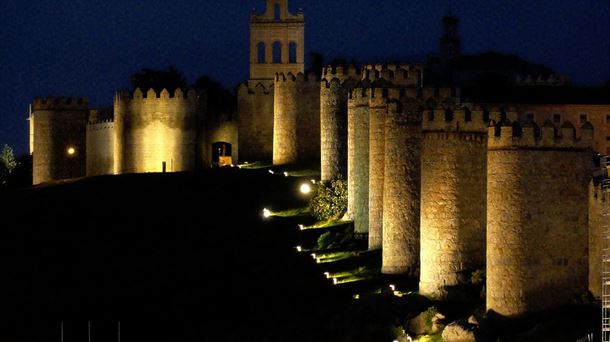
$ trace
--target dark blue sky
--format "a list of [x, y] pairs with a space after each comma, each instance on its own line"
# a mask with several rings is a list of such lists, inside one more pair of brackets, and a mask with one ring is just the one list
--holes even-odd
[[[1, 0], [0, 8], [0, 144], [7, 143], [15, 148], [18, 154], [27, 152], [27, 118], [28, 106], [34, 96], [88, 96], [94, 106], [111, 106], [114, 91], [128, 86], [128, 76], [143, 67], [164, 68], [173, 63], [192, 83], [200, 74], [208, 74], [231, 88], [248, 77], [248, 21], [251, 8], [264, 9], [264, 0], [187, 1], [81, 0]], [[466, 1], [454, 0], [454, 13], [461, 19], [460, 30], [464, 53], [474, 53], [492, 50], [517, 54], [526, 59], [553, 67], [560, 74], [571, 76], [576, 84], [600, 84], [610, 79], [610, 0], [474, 0]], [[366, 62], [392, 60], [423, 61], [427, 53], [436, 51], [441, 30], [441, 18], [447, 11], [447, 0], [290, 0], [290, 9], [304, 8], [306, 21], [306, 59], [311, 51], [321, 52], [329, 62], [333, 57], [344, 56]]]

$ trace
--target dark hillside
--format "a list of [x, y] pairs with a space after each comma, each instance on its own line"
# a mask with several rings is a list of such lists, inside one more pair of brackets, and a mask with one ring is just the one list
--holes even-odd
[[100, 177], [0, 194], [0, 202], [4, 218], [0, 233], [0, 268], [3, 274], [2, 311], [11, 318], [1, 322], [0, 339], [22, 341], [59, 341], [60, 321], [65, 320], [65, 341], [85, 341], [88, 319], [98, 341], [116, 341], [116, 321], [120, 320], [122, 341], [297, 341], [316, 340], [315, 335], [323, 330], [333, 302], [345, 299], [317, 271], [309, 258], [295, 253], [292, 247], [297, 232], [286, 228], [286, 220], [262, 221], [261, 216], [262, 204], [275, 205], [274, 210], [304, 205], [294, 191], [298, 185], [296, 179], [270, 175], [263, 171], [220, 169], [198, 174], [152, 174]]

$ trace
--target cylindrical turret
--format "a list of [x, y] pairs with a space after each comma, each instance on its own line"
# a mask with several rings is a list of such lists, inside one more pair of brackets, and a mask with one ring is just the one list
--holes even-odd
[[376, 88], [371, 89], [370, 106], [369, 131], [369, 232], [369, 242], [368, 246], [369, 250], [381, 249], [382, 245], [383, 219], [384, 176], [385, 144], [385, 123], [388, 107], [387, 105], [388, 89]]
[[421, 112], [418, 104], [414, 101], [408, 101], [401, 106], [397, 103], [389, 103], [385, 127], [385, 152], [384, 175], [382, 270], [383, 274], [408, 274], [416, 277], [419, 268], [420, 238], [420, 168], [421, 146]]
[[37, 97], [32, 105], [33, 135], [33, 183], [37, 184], [48, 181], [86, 176], [86, 130], [89, 113], [88, 99], [62, 98], [48, 98], [44, 99]]
[[180, 89], [176, 90], [172, 98], [165, 88], [158, 97], [154, 90], [150, 89], [145, 98], [140, 89], [136, 89], [132, 97], [127, 93], [118, 93], [115, 102], [115, 172], [121, 173], [170, 172], [191, 171], [195, 169], [196, 162], [195, 155], [196, 148], [197, 114], [198, 97], [195, 91], [191, 90], [185, 95]]
[[315, 161], [319, 161], [320, 151], [320, 86], [313, 76], [305, 80], [304, 74], [293, 75], [289, 72], [287, 75], [278, 74], [276, 78], [274, 98], [274, 129], [273, 152], [273, 165], [290, 164]]
[[363, 88], [356, 88], [352, 93], [351, 99], [349, 101], [349, 109], [348, 118], [353, 121], [348, 125], [352, 132], [348, 133], [351, 136], [348, 145], [349, 152], [353, 155], [352, 161], [348, 166], [349, 180], [348, 185], [348, 208], [350, 207], [349, 203], [352, 198], [351, 206], [356, 236], [361, 236], [368, 233], [369, 195], [369, 126], [370, 112], [368, 90]]
[[485, 263], [486, 176], [487, 140], [486, 135], [487, 131], [482, 111], [451, 111], [441, 108], [425, 113], [422, 123], [423, 135], [421, 158], [421, 260], [420, 293], [435, 297], [446, 297], [449, 287], [462, 284], [468, 280], [467, 273], [483, 267]]
[[339, 66], [334, 70], [329, 66], [323, 70], [320, 93], [320, 106], [321, 150], [321, 178], [324, 182], [340, 175], [346, 178], [347, 174], [347, 139], [348, 129], [347, 106], [349, 92], [353, 89], [354, 79], [357, 70], [352, 66], [346, 71], [343, 66]]
[[592, 155], [589, 149], [592, 134], [583, 134], [582, 141], [575, 141], [573, 125], [565, 123], [560, 137], [556, 137], [552, 123], [548, 122], [541, 128], [540, 136], [536, 135], [535, 127], [521, 127], [508, 121], [499, 127], [490, 127], [489, 138], [487, 197], [487, 308], [505, 316], [515, 316], [568, 304], [587, 289], [587, 265], [588, 233], [587, 225], [588, 203], [588, 183], [592, 170]]

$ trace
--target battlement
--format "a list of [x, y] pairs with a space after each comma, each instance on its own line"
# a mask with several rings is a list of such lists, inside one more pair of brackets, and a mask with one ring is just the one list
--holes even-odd
[[110, 119], [100, 119], [100, 120], [93, 122], [88, 122], [87, 127], [87, 131], [97, 131], [110, 129], [114, 129], [114, 120]]
[[419, 65], [401, 64], [370, 64], [362, 67], [361, 75], [363, 80], [367, 79], [373, 82], [384, 80], [392, 84], [400, 86], [408, 86], [421, 87], [423, 84], [423, 67]]
[[591, 125], [584, 124], [581, 128], [581, 137], [577, 140], [574, 126], [568, 121], [564, 122], [560, 130], [556, 130], [554, 126], [550, 121], [546, 121], [541, 128], [534, 121], [523, 124], [516, 121], [511, 121], [507, 119], [502, 122], [498, 123], [492, 120], [489, 125], [488, 132], [488, 146], [490, 150], [513, 149], [586, 149], [591, 147], [593, 136], [593, 129]]
[[280, 84], [284, 83], [287, 84], [291, 82], [303, 84], [307, 83], [310, 84], [316, 84], [318, 81], [317, 76], [313, 72], [306, 75], [300, 72], [295, 75], [291, 72], [285, 73], [281, 72], [276, 74], [276, 78], [275, 79], [276, 83]]
[[485, 133], [488, 125], [485, 119], [484, 111], [479, 108], [469, 109], [471, 108], [465, 107], [454, 109], [453, 108], [438, 105], [435, 109], [423, 111], [422, 130], [431, 132], [435, 131], [448, 132], [458, 132], [481, 133]]
[[348, 80], [359, 80], [363, 77], [360, 69], [353, 65], [350, 65], [346, 67], [343, 65], [339, 65], [335, 67], [329, 65], [329, 66], [323, 68], [322, 71], [321, 80], [326, 82], [327, 87], [334, 80], [338, 80], [341, 84]]
[[372, 106], [376, 106], [382, 104], [386, 104], [390, 100], [397, 100], [404, 96], [405, 92], [404, 90], [399, 88], [379, 87], [375, 87], [363, 86], [360, 82], [358, 86], [350, 92], [349, 98], [354, 101], [363, 102], [367, 102]]
[[88, 110], [89, 106], [89, 101], [87, 97], [78, 98], [72, 97], [65, 98], [63, 97], [35, 97], [32, 106], [32, 111], [43, 110]]
[[440, 86], [436, 87], [431, 86], [422, 88], [421, 93], [421, 97], [426, 100], [431, 99], [443, 99], [441, 100], [450, 99], [460, 99], [460, 88]]
[[197, 92], [193, 89], [189, 89], [186, 94], [179, 88], [176, 89], [172, 95], [167, 89], [163, 89], [158, 95], [155, 90], [151, 88], [145, 94], [139, 89], [141, 88], [136, 88], [133, 93], [126, 91], [120, 91], [116, 93], [115, 102], [122, 101], [129, 102], [141, 100], [145, 101], [166, 100], [171, 100], [176, 101], [185, 100], [190, 102], [194, 102], [197, 98]]
[[272, 84], [266, 85], [260, 82], [256, 83], [256, 85], [252, 86], [249, 81], [240, 85], [237, 90], [239, 96], [252, 95], [274, 95], [274, 85]]
[[[420, 124], [422, 120], [422, 113], [421, 108], [418, 104], [414, 102], [409, 98], [401, 98], [400, 101], [392, 100], [388, 100], [387, 107], [388, 105], [388, 118], [398, 125], [414, 124], [415, 123]], [[417, 110], [409, 110], [410, 104], [415, 104]]]

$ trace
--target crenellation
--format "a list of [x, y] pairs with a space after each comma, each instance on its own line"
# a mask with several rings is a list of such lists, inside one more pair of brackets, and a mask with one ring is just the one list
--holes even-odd
[[556, 137], [554, 126], [549, 121], [541, 127], [539, 137], [534, 123], [521, 125], [507, 119], [500, 125], [490, 125], [487, 175], [487, 309], [506, 316], [516, 316], [531, 312], [554, 308], [571, 301], [586, 289], [587, 259], [587, 185], [592, 173], [590, 141], [575, 140], [571, 123], [564, 126], [566, 131]]
[[583, 134], [580, 139], [576, 139], [574, 126], [569, 122], [565, 122], [562, 126], [560, 134], [558, 136], [555, 127], [552, 123], [547, 122], [539, 129], [535, 123], [530, 123], [522, 125], [516, 121], [504, 120], [500, 125], [496, 124], [492, 121], [489, 128], [489, 137], [488, 147], [490, 150], [499, 149], [519, 149], [523, 148], [534, 149], [586, 149], [591, 147], [593, 133], [589, 125], [583, 127]]
[[32, 110], [36, 111], [37, 110], [85, 110], [89, 108], [89, 99], [86, 97], [74, 98], [76, 97], [70, 97], [66, 98], [62, 97], [54, 97], [51, 96], [47, 97], [35, 97], [32, 103]]

